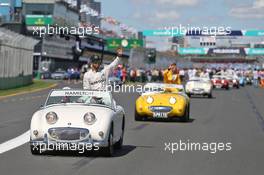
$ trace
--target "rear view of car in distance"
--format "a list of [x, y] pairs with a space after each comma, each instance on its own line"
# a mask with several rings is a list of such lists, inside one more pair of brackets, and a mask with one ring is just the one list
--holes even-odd
[[55, 72], [51, 74], [51, 78], [57, 80], [63, 80], [68, 78], [68, 75], [66, 71], [62, 70], [59, 70], [55, 71]]

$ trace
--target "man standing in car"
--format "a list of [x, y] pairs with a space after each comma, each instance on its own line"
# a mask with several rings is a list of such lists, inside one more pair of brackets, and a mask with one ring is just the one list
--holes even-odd
[[181, 83], [180, 74], [179, 76], [179, 71], [178, 71], [176, 63], [174, 63], [170, 65], [168, 69], [165, 70], [163, 74], [164, 78], [164, 83], [171, 84], [176, 84], [180, 85]]
[[91, 68], [84, 74], [83, 81], [83, 89], [103, 90], [105, 90], [106, 89], [108, 84], [109, 84], [108, 79], [111, 71], [120, 63], [122, 54], [123, 54], [123, 50], [120, 48], [118, 49], [117, 50], [117, 56], [115, 60], [110, 64], [104, 67], [103, 70], [99, 71], [100, 65], [101, 67], [102, 59], [97, 55], [93, 55], [91, 58]]

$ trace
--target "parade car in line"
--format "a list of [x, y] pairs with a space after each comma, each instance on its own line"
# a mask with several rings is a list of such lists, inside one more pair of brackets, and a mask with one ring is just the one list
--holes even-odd
[[208, 78], [197, 77], [193, 77], [186, 83], [185, 88], [186, 93], [190, 98], [193, 95], [198, 95], [207, 96], [208, 98], [212, 98], [212, 93], [213, 85], [210, 79]]
[[235, 88], [239, 89], [240, 86], [238, 77], [234, 75], [227, 75], [226, 78], [229, 82], [229, 88]]
[[66, 71], [60, 70], [59, 70], [55, 71], [55, 72], [51, 74], [51, 78], [57, 80], [63, 80], [68, 78], [68, 75]]
[[[33, 114], [30, 127], [30, 146], [32, 154], [40, 154], [46, 150], [57, 151], [63, 150], [64, 151], [78, 151], [85, 148], [87, 154], [87, 146], [89, 150], [100, 151], [107, 156], [112, 156], [114, 152], [115, 148], [121, 148], [123, 143], [124, 130], [125, 124], [125, 114], [124, 110], [121, 106], [117, 105], [110, 92], [106, 91], [102, 91], [61, 89], [62, 90], [52, 90], [49, 95], [43, 107]], [[71, 149], [75, 147], [79, 149], [77, 150]]]
[[240, 86], [244, 87], [246, 84], [246, 77], [242, 75], [240, 75], [238, 76], [239, 82], [239, 86]]
[[245, 84], [248, 85], [252, 85], [253, 83], [253, 77], [249, 75], [248, 74], [245, 78]]
[[135, 114], [135, 120], [138, 121], [150, 119], [163, 119], [168, 120], [179, 119], [185, 122], [189, 121], [190, 109], [190, 102], [189, 98], [186, 94], [182, 85], [178, 85], [158, 83], [148, 83], [143, 87], [144, 91], [141, 95], [136, 101]]
[[227, 76], [219, 75], [213, 75], [211, 80], [213, 85], [213, 88], [221, 89], [225, 89], [228, 90], [229, 88], [229, 82], [226, 77]]

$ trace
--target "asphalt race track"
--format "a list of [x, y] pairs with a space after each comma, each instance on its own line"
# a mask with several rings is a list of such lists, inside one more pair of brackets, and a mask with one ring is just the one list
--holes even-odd
[[[126, 112], [126, 130], [124, 144], [124, 148], [120, 151], [116, 153], [115, 157], [107, 158], [94, 155], [87, 156], [67, 154], [35, 156], [31, 155], [28, 143], [6, 152], [0, 154], [0, 175], [16, 175], [21, 174], [34, 175], [44, 175], [48, 174], [55, 175], [73, 175], [78, 174], [101, 175], [105, 174], [112, 175], [158, 175], [162, 174], [167, 175], [173, 175], [177, 174], [182, 175], [221, 175], [225, 174], [230, 175], [258, 175], [263, 174], [264, 170], [264, 90], [251, 87], [246, 87], [238, 89], [233, 89], [229, 91], [221, 90], [215, 90], [213, 99], [191, 98], [191, 121], [188, 123], [174, 122], [134, 122], [134, 104], [138, 94], [115, 94], [116, 101], [124, 107]], [[0, 100], [0, 144], [16, 137], [24, 133], [29, 130], [31, 116], [44, 101], [47, 95], [48, 91], [44, 91], [31, 94], [18, 96]], [[197, 142], [201, 143], [206, 142], [210, 143], [215, 142], [231, 143], [232, 150], [227, 151], [218, 151], [214, 154], [209, 151], [179, 151], [171, 152], [165, 149], [165, 143], [178, 143], [181, 141], [186, 142]]]

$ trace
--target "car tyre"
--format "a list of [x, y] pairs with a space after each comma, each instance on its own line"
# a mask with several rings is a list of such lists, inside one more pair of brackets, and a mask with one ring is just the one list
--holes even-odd
[[123, 143], [124, 132], [125, 126], [125, 119], [123, 116], [122, 125], [122, 132], [121, 136], [119, 140], [115, 145], [115, 149], [122, 149]]
[[142, 117], [138, 114], [136, 108], [135, 109], [135, 121], [142, 121]]
[[181, 119], [182, 122], [189, 122], [190, 118], [190, 105], [188, 105], [185, 110], [185, 114], [184, 115]]
[[113, 133], [113, 125], [112, 125], [109, 133], [108, 140], [108, 145], [104, 150], [104, 155], [107, 157], [112, 157], [114, 153], [114, 148]]

